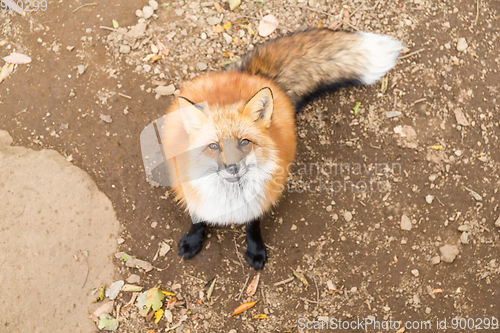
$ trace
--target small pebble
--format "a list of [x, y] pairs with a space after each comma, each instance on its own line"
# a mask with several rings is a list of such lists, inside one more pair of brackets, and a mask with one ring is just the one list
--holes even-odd
[[156, 227], [158, 223], [158, 222], [155, 221], [151, 223], [151, 228], [156, 228]]
[[146, 19], [150, 18], [154, 13], [154, 9], [152, 7], [148, 6], [144, 6], [142, 10], [145, 20]]
[[293, 231], [297, 230], [297, 226], [294, 224], [292, 224], [291, 229]]
[[59, 45], [54, 45], [52, 48], [53, 52], [59, 52], [60, 48]]
[[431, 308], [427, 307], [426, 308], [425, 310], [426, 314], [430, 314], [431, 312]]
[[404, 214], [403, 215], [401, 219], [401, 229], [404, 230], [408, 230], [408, 231], [412, 229], [412, 224], [409, 218]]
[[416, 278], [417, 277], [419, 276], [419, 272], [418, 269], [414, 269], [412, 271], [411, 269], [412, 276], [413, 274]]
[[125, 241], [125, 239], [124, 239], [120, 237], [121, 238], [117, 238], [117, 242], [119, 245], [124, 243]]
[[79, 75], [82, 75], [85, 71], [85, 66], [83, 65], [78, 65], [77, 67], [77, 71]]
[[207, 68], [207, 64], [202, 62], [200, 62], [196, 64], [197, 69], [201, 71], [205, 71]]
[[139, 9], [135, 11], [135, 15], [140, 18], [143, 18], [144, 16], [143, 12], [141, 12], [143, 11]]
[[112, 118], [108, 115], [100, 114], [100, 119], [107, 123], [111, 123], [112, 122]]
[[468, 46], [465, 38], [459, 38], [457, 44], [457, 51], [462, 52], [464, 52], [467, 48]]
[[433, 200], [434, 200], [434, 196], [430, 195], [427, 195], [425, 198], [425, 199], [428, 204], [432, 204]]
[[126, 280], [127, 282], [132, 284], [135, 283], [139, 283], [140, 281], [140, 276], [135, 274], [131, 274]]
[[149, 5], [153, 10], [157, 10], [158, 8], [158, 2], [154, 0], [149, 0]]
[[435, 256], [431, 258], [431, 263], [432, 265], [436, 265], [440, 263], [441, 259], [440, 256]]
[[232, 37], [226, 33], [224, 31], [223, 35], [224, 39], [225, 39], [226, 43], [231, 44], [232, 42]]
[[448, 244], [441, 247], [440, 246], [441, 258], [442, 261], [450, 263], [454, 261], [456, 257], [459, 253], [459, 248], [455, 245], [448, 245]]
[[232, 329], [228, 332], [231, 333], [236, 333], [238, 332], [234, 329]]
[[119, 52], [125, 54], [127, 54], [131, 52], [131, 47], [129, 45], [121, 44], [120, 47]]
[[346, 221], [347, 222], [353, 221], [352, 220], [353, 217], [351, 212], [349, 211], [345, 211], [344, 214], [344, 218]]
[[500, 228], [500, 215], [499, 218], [496, 220], [495, 225], [496, 227]]

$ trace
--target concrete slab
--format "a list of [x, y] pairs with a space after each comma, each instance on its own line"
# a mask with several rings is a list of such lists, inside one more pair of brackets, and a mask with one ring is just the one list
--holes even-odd
[[[70, 163], [54, 150], [35, 151], [27, 148], [11, 146], [13, 140], [6, 131], [0, 131], [0, 321], [0, 332], [11, 332], [48, 333], [59, 332], [88, 333], [98, 330], [88, 316], [91, 301], [97, 296], [91, 294], [92, 290], [113, 281], [114, 268], [111, 259], [117, 248], [116, 238], [120, 229], [111, 201], [97, 187], [88, 174]], [[88, 251], [89, 273], [85, 283], [87, 264], [83, 258], [84, 251]]]

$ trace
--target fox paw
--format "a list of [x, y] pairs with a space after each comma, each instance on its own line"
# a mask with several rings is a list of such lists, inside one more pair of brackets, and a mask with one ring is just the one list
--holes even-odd
[[264, 247], [252, 250], [248, 249], [245, 253], [245, 258], [247, 262], [250, 266], [256, 270], [259, 270], [263, 268], [265, 263], [267, 259], [266, 251], [265, 247]]
[[191, 235], [185, 234], [179, 243], [179, 251], [178, 255], [183, 257], [183, 260], [187, 260], [193, 257], [198, 253], [199, 253], [202, 247], [202, 237], [196, 234]]

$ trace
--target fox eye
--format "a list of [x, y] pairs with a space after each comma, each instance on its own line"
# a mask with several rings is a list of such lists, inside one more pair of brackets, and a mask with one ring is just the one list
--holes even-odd
[[219, 149], [219, 145], [216, 143], [212, 143], [208, 145], [209, 148], [213, 150], [215, 150]]
[[250, 142], [250, 140], [246, 139], [242, 139], [239, 143], [240, 146], [245, 146], [249, 144]]

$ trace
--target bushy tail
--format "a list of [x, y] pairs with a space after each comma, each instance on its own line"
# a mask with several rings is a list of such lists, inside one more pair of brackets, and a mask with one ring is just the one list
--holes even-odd
[[397, 59], [402, 48], [402, 43], [387, 35], [359, 32], [337, 32], [327, 29], [314, 29], [296, 33], [273, 40], [264, 44], [242, 58], [232, 69], [264, 76], [274, 80], [287, 94], [297, 107], [303, 99], [323, 88], [332, 88], [349, 84], [373, 84], [378, 80], [397, 63]]

